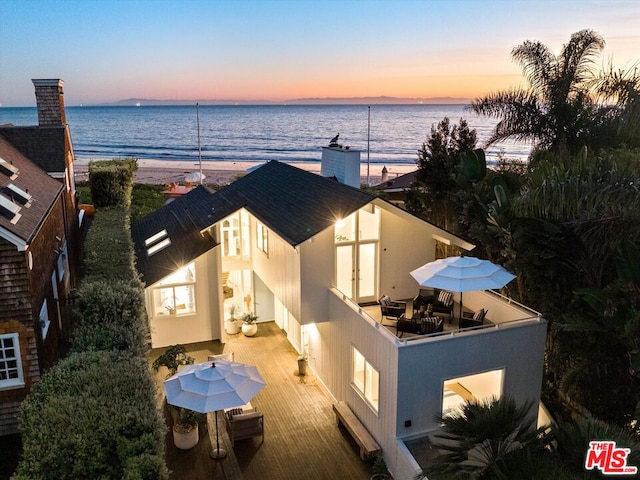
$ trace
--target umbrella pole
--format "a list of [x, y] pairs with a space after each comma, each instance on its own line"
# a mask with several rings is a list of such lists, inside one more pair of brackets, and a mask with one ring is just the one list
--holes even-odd
[[217, 410], [216, 412], [214, 412], [215, 417], [216, 433], [216, 449], [211, 451], [210, 456], [210, 458], [215, 459], [221, 459], [225, 458], [227, 454], [226, 450], [220, 448], [219, 445], [218, 421], [218, 419]]

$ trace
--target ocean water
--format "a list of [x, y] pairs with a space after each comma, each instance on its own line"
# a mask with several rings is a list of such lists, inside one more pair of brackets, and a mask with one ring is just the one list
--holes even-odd
[[[431, 128], [447, 116], [455, 124], [463, 117], [477, 131], [479, 146], [483, 146], [496, 122], [492, 119], [477, 116], [462, 105], [373, 105], [369, 108], [365, 105], [289, 105], [227, 106], [199, 106], [201, 155], [203, 162], [278, 160], [288, 162], [320, 162], [322, 147], [328, 145], [331, 138], [340, 133], [339, 143], [361, 151], [361, 159], [376, 164], [395, 165], [414, 165], [418, 150], [430, 134]], [[90, 159], [124, 157], [160, 160], [198, 160], [198, 134], [196, 110], [194, 106], [110, 106], [66, 107], [67, 121], [70, 127], [76, 159]], [[37, 112], [35, 107], [13, 108], [2, 107], [0, 111], [0, 124], [37, 125]], [[505, 142], [486, 150], [489, 161], [494, 161], [500, 151], [508, 158], [525, 160], [531, 150], [529, 145], [516, 142]]]

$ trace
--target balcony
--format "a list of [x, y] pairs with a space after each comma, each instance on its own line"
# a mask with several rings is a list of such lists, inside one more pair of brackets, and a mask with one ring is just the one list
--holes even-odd
[[[445, 314], [443, 332], [420, 335], [408, 333], [403, 333], [400, 338], [396, 333], [396, 322], [392, 319], [382, 317], [380, 305], [376, 304], [358, 305], [334, 288], [334, 293], [340, 297], [366, 321], [375, 326], [385, 337], [399, 345], [432, 340], [436, 338], [451, 337], [473, 333], [479, 333], [544, 321], [542, 314], [519, 303], [501, 294], [490, 290], [467, 292], [463, 294], [463, 302], [464, 312], [472, 313], [482, 308], [487, 311], [484, 323], [478, 326], [463, 328], [459, 328], [460, 310], [460, 293], [454, 294], [454, 309], [451, 321]], [[407, 302], [406, 316], [411, 317], [413, 310], [412, 299], [393, 299]]]

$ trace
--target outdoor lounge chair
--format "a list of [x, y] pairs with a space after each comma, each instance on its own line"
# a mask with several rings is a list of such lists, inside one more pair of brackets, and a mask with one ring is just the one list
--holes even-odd
[[406, 313], [406, 302], [392, 301], [389, 296], [383, 294], [378, 301], [381, 307], [382, 317], [392, 318], [393, 320], [397, 321], [400, 317]]
[[430, 317], [425, 317], [415, 316], [410, 319], [405, 318], [403, 315], [396, 323], [396, 335], [401, 337], [404, 332], [417, 334], [421, 335], [433, 333], [442, 332], [444, 327], [444, 319], [436, 316]]
[[486, 309], [480, 309], [474, 313], [468, 312], [463, 312], [463, 314], [459, 321], [459, 328], [468, 328], [483, 325], [484, 321], [487, 311]]
[[454, 304], [453, 299], [453, 293], [445, 290], [435, 289], [429, 289], [421, 288], [416, 296], [413, 300], [413, 308], [414, 314], [426, 311], [428, 305], [432, 305], [432, 313], [446, 313], [449, 317], [449, 321], [450, 323], [453, 315], [453, 308]]
[[263, 414], [256, 409], [251, 412], [245, 412], [241, 408], [237, 409], [232, 409], [225, 413], [225, 417], [227, 428], [232, 445], [235, 445], [235, 441], [254, 437], [257, 436], [262, 436], [261, 444], [264, 440], [264, 425]]

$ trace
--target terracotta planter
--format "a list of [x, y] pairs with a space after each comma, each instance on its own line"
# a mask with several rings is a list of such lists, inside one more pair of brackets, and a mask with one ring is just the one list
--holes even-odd
[[246, 336], [250, 337], [255, 335], [257, 332], [258, 327], [256, 323], [249, 324], [245, 323], [243, 323], [241, 329], [242, 327], [242, 333]]
[[199, 440], [199, 429], [197, 425], [192, 425], [190, 429], [186, 429], [183, 425], [179, 424], [175, 424], [173, 428], [173, 433], [174, 443], [177, 448], [183, 450], [187, 450], [192, 448], [196, 446]]

